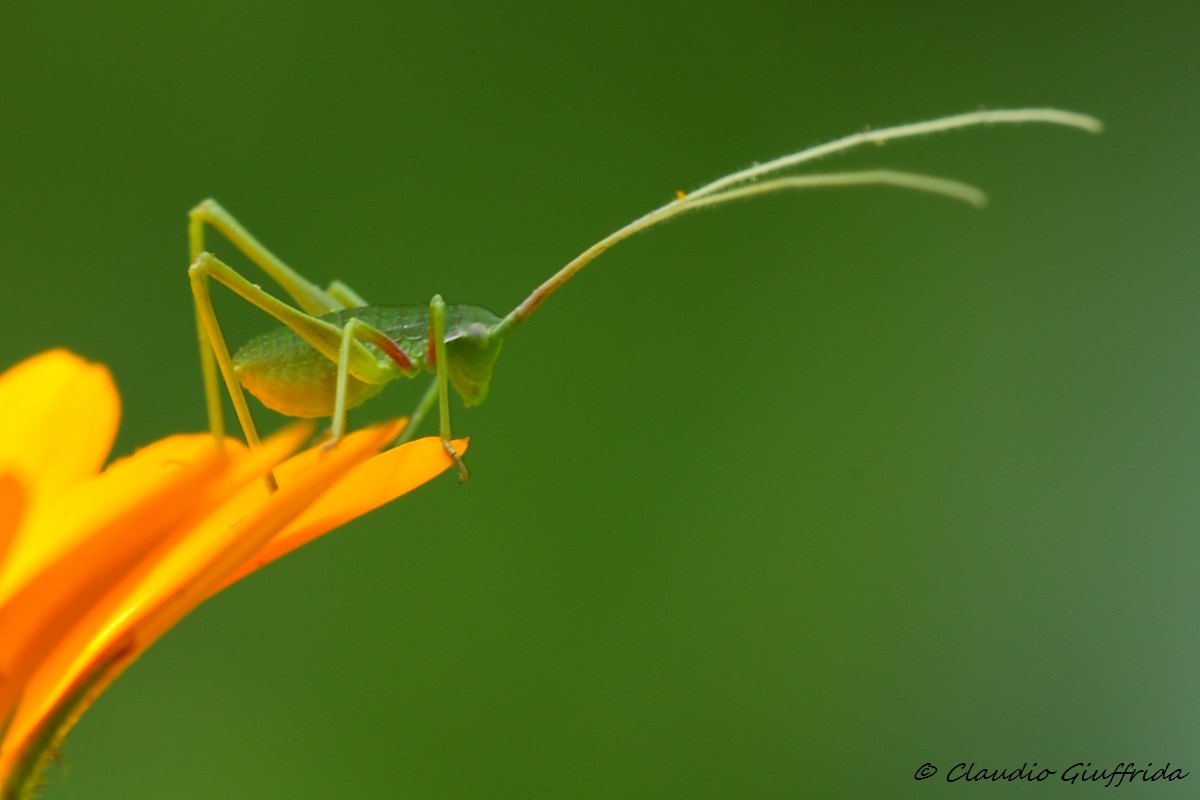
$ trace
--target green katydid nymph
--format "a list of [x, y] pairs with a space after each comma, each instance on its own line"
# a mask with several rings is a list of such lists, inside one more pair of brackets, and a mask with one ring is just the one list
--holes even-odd
[[[975, 111], [933, 120], [861, 132], [734, 172], [690, 192], [678, 192], [676, 198], [601, 239], [555, 273], [503, 318], [477, 305], [446, 304], [438, 294], [426, 305], [372, 306], [340, 280], [322, 290], [283, 263], [212, 199], [190, 211], [191, 283], [196, 305], [210, 428], [220, 443], [224, 437], [224, 417], [217, 370], [225, 383], [249, 445], [256, 448], [259, 439], [243, 390], [248, 390], [270, 408], [294, 417], [332, 417], [330, 447], [345, 434], [347, 410], [364, 402], [393, 380], [432, 371], [434, 378], [409, 420], [400, 441], [408, 439], [436, 402], [440, 413], [439, 438], [465, 481], [468, 471], [452, 445], [448, 390], [452, 384], [466, 406], [478, 405], [487, 397], [494, 364], [506, 339], [554, 292], [604, 251], [623, 239], [686, 212], [779, 191], [853, 185], [887, 185], [939, 194], [978, 206], [985, 204], [985, 194], [972, 186], [932, 176], [888, 170], [873, 170], [778, 176], [780, 172], [815, 159], [863, 145], [977, 125], [1041, 122], [1100, 132], [1102, 123], [1090, 116], [1052, 109]], [[210, 277], [276, 318], [283, 326], [254, 338], [231, 357], [208, 294]], [[205, 225], [213, 225], [283, 288], [296, 304], [291, 306], [255, 285], [205, 249]]]

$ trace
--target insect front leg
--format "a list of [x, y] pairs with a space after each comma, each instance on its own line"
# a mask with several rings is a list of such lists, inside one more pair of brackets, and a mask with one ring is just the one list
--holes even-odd
[[451, 442], [452, 438], [449, 399], [449, 366], [446, 355], [445, 337], [446, 319], [446, 308], [443, 298], [436, 294], [430, 301], [430, 348], [436, 373], [436, 381], [440, 416], [439, 433], [444, 450], [454, 462], [459, 470], [461, 483], [469, 480], [469, 472], [459, 453], [455, 450]]

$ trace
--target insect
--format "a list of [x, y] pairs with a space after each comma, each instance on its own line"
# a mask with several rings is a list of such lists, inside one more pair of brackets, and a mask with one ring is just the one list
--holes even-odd
[[[243, 390], [248, 391], [270, 408], [293, 417], [332, 417], [330, 447], [346, 433], [346, 411], [366, 401], [393, 380], [431, 372], [434, 376], [399, 441], [408, 440], [436, 402], [440, 414], [439, 437], [465, 481], [470, 473], [451, 443], [449, 387], [453, 386], [467, 407], [486, 400], [496, 360], [507, 337], [523, 324], [541, 304], [586, 265], [621, 240], [686, 212], [780, 191], [839, 186], [886, 185], [939, 194], [978, 206], [985, 205], [985, 194], [972, 186], [933, 176], [880, 169], [777, 177], [782, 171], [825, 156], [867, 144], [985, 124], [1041, 122], [1100, 132], [1102, 123], [1090, 116], [1053, 109], [979, 110], [922, 122], [861, 132], [728, 174], [691, 192], [678, 192], [676, 198], [601, 239], [560, 269], [503, 318], [480, 306], [447, 303], [436, 294], [427, 305], [371, 306], [347, 285], [337, 280], [322, 290], [276, 257], [214, 200], [205, 200], [190, 212], [189, 236], [192, 262], [188, 270], [196, 307], [210, 429], [221, 443], [225, 427], [219, 380], [224, 382], [249, 445], [255, 448], [260, 441]], [[251, 340], [231, 356], [211, 303], [209, 280], [215, 280], [277, 319], [283, 325]], [[205, 226], [213, 226], [277, 282], [295, 303], [293, 307], [255, 285], [205, 249]]]

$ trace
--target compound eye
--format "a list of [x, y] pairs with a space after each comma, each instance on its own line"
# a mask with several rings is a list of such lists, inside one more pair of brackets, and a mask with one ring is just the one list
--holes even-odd
[[483, 323], [475, 322], [468, 326], [466, 333], [468, 339], [479, 348], [483, 348], [487, 344], [489, 336], [488, 328]]

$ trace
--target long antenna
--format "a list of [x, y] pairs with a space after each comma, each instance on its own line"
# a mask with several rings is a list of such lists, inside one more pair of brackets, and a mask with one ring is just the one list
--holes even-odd
[[856, 185], [887, 185], [939, 194], [978, 206], [986, 204], [985, 194], [974, 187], [954, 181], [926, 175], [885, 170], [831, 173], [785, 177], [759, 183], [757, 179], [822, 157], [870, 143], [879, 144], [896, 139], [941, 132], [978, 125], [1038, 122], [1078, 128], [1093, 133], [1100, 133], [1104, 126], [1099, 120], [1087, 115], [1054, 109], [1008, 109], [1004, 110], [980, 110], [927, 121], [856, 133], [723, 176], [646, 214], [600, 240], [567, 264], [537, 288], [493, 329], [492, 334], [505, 335], [527, 320], [541, 304], [580, 270], [615, 244], [632, 235], [686, 212], [753, 196], [787, 190]]

